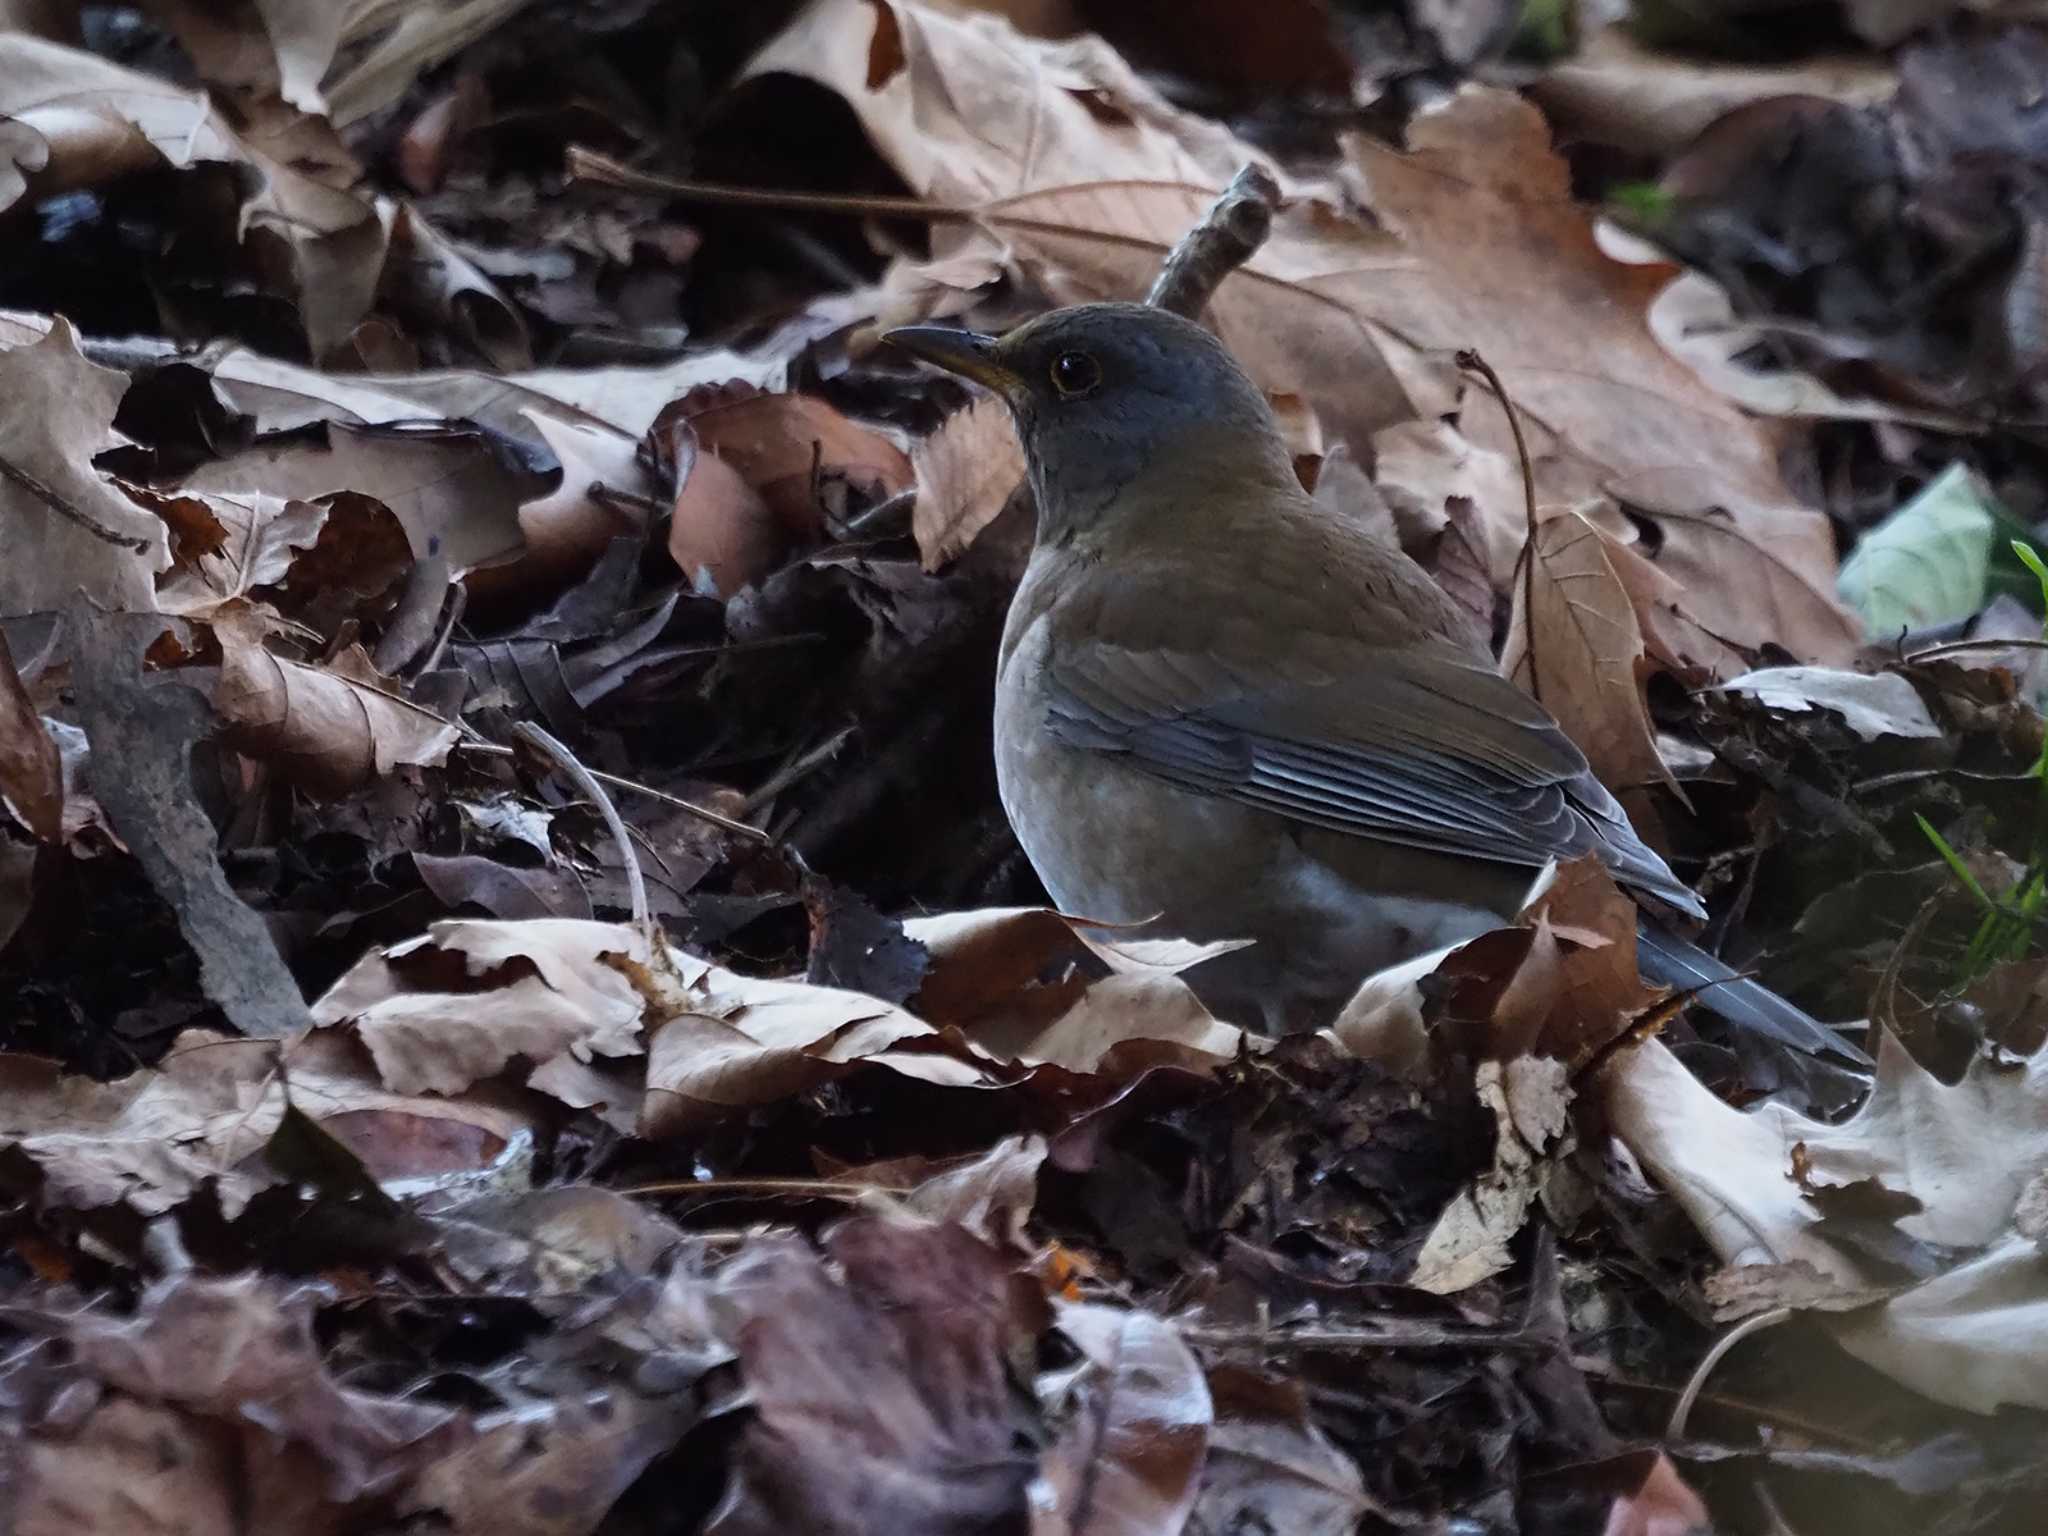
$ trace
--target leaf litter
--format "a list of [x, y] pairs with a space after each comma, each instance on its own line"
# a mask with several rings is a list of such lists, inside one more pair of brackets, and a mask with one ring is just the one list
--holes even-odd
[[[2039, 1506], [2043, 1296], [2042, 740], [2030, 579], [2001, 552], [2048, 506], [2037, 447], [2006, 419], [2034, 399], [2031, 257], [2042, 150], [2011, 83], [2044, 34], [2020, 20], [1922, 34], [1873, 6], [1781, 70], [1720, 73], [1648, 26], [1550, 38], [1496, 6], [1460, 31], [1432, 7], [1290, 8], [1261, 34], [1214, 6], [1177, 31], [1106, 7], [818, 0], [729, 16], [659, 7], [315, 7], [145, 7], [130, 39], [24, 7], [0, 98], [22, 270], [0, 276], [0, 367], [27, 401], [0, 438], [0, 1476], [15, 1530], [341, 1529], [1080, 1532], [2028, 1529]], [[1046, 908], [995, 800], [985, 699], [1031, 510], [1017, 445], [996, 402], [909, 375], [871, 341], [904, 319], [1000, 325], [1061, 301], [1140, 296], [1241, 166], [1274, 177], [1270, 232], [1202, 309], [1282, 410], [1304, 484], [1401, 544], [1452, 593], [1716, 910], [1715, 943], [1819, 1014], [1871, 1030], [1872, 1080], [1736, 1040], [1635, 976], [1633, 909], [1595, 866], [1565, 866], [1514, 925], [1370, 980], [1331, 1030], [1276, 1041], [1209, 1014], [1179, 975], [1215, 949], [1120, 934]]]

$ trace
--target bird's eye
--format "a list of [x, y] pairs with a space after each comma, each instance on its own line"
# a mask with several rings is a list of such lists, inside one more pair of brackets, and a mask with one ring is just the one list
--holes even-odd
[[1083, 352], [1071, 351], [1056, 355], [1051, 366], [1051, 380], [1055, 389], [1062, 397], [1074, 398], [1086, 395], [1101, 383], [1101, 371], [1094, 358]]

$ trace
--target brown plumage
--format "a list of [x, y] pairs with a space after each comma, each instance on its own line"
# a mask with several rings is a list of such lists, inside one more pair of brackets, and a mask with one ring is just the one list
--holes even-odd
[[[997, 765], [1004, 806], [1035, 868], [1062, 909], [1110, 921], [1144, 921], [1196, 939], [1250, 937], [1256, 944], [1202, 966], [1191, 978], [1219, 1010], [1281, 1029], [1324, 1023], [1372, 969], [1485, 931], [1513, 913], [1548, 859], [1596, 852], [1624, 886], [1663, 908], [1703, 916], [1698, 900], [1641, 839], [1544, 708], [1503, 678], [1461, 610], [1401, 552], [1315, 505], [1300, 487], [1265, 398], [1206, 330], [1141, 305], [1094, 305], [1051, 313], [998, 340], [927, 327], [891, 336], [910, 350], [998, 389], [1016, 412], [1040, 512], [1036, 545], [1003, 634], [995, 713]], [[1724, 1013], [1743, 988], [1764, 997], [1741, 1021], [1810, 1049], [1853, 1050], [1753, 982], [1714, 987]], [[1676, 982], [1727, 978], [1717, 962], [1666, 934], [1645, 955], [1676, 949]]]

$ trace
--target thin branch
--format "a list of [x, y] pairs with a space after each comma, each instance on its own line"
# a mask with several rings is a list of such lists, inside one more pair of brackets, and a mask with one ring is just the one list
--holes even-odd
[[826, 194], [785, 190], [748, 188], [669, 177], [638, 171], [585, 147], [572, 145], [566, 150], [565, 167], [570, 177], [626, 190], [668, 196], [704, 204], [780, 211], [840, 214], [853, 217], [901, 217], [970, 223], [983, 215], [978, 206], [940, 204], [913, 197]]
[[1499, 402], [1505, 415], [1516, 447], [1524, 486], [1526, 532], [1522, 563], [1523, 568], [1525, 625], [1528, 631], [1525, 650], [1529, 673], [1529, 692], [1532, 697], [1541, 699], [1535, 638], [1534, 589], [1537, 542], [1537, 511], [1532, 462], [1517, 412], [1498, 374], [1476, 349], [1462, 349], [1456, 355], [1457, 366], [1480, 374]]
[[662, 937], [652, 918], [644, 878], [625, 823], [592, 772], [581, 763], [557, 738], [529, 720], [515, 723], [513, 735], [551, 761], [578, 786], [584, 796], [596, 805], [617, 845], [628, 884], [632, 918], [648, 947], [648, 964], [658, 964], [663, 951]]
[[1145, 302], [1191, 319], [1199, 315], [1226, 276], [1249, 260], [1269, 236], [1281, 191], [1271, 175], [1260, 166], [1248, 163], [1240, 170], [1206, 214], [1171, 250]]
[[1666, 1439], [1678, 1440], [1684, 1437], [1689, 1414], [1713, 1369], [1735, 1345], [1751, 1335], [1789, 1320], [1795, 1313], [1790, 1307], [1781, 1307], [1753, 1316], [1731, 1329], [1710, 1349], [1692, 1374], [1674, 1407], [1666, 1432]]

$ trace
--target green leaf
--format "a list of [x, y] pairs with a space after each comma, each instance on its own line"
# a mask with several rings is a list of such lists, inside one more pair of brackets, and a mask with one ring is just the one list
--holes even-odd
[[1867, 636], [1876, 640], [1894, 638], [1899, 632], [1969, 617], [1983, 607], [1988, 589], [1994, 537], [2005, 517], [1981, 480], [1962, 463], [1953, 464], [1883, 522], [1865, 534], [1838, 574], [1838, 594], [1864, 620]]

